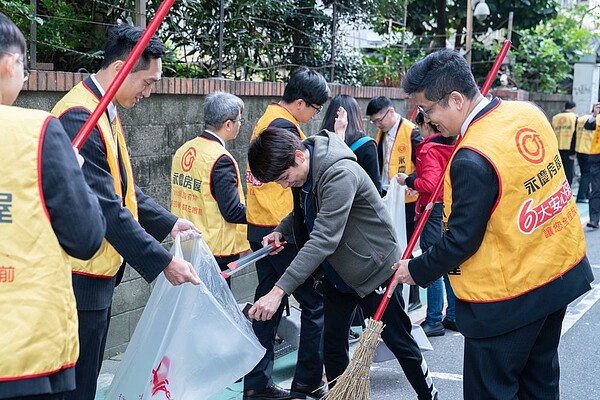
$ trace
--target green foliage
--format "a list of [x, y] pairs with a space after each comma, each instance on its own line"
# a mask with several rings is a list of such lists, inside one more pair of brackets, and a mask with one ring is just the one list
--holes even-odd
[[582, 26], [583, 15], [588, 11], [581, 8], [563, 12], [554, 18], [542, 23], [535, 27], [516, 32], [520, 38], [520, 45], [513, 52], [516, 61], [513, 70], [515, 79], [521, 88], [525, 90], [548, 93], [555, 93], [565, 90], [560, 86], [563, 81], [571, 79], [572, 64], [581, 58], [584, 54], [589, 52], [588, 47], [593, 36], [591, 32]]

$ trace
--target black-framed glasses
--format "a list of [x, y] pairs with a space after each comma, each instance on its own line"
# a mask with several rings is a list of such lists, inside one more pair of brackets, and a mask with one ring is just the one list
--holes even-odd
[[317, 114], [321, 112], [323, 108], [323, 105], [318, 105], [318, 106], [308, 102], [305, 103], [309, 105], [309, 106], [315, 110], [316, 110]]
[[10, 55], [15, 56], [17, 56], [17, 61], [21, 63], [23, 66], [23, 72], [24, 76], [23, 78], [23, 82], [27, 82], [31, 73], [31, 71], [27, 65], [23, 55], [16, 53], [1, 51], [0, 50], [0, 54]]
[[374, 119], [371, 119], [370, 122], [372, 124], [378, 124], [382, 122], [386, 117], [391, 109], [391, 108], [392, 107], [388, 108], [384, 115], [382, 117]]
[[437, 104], [438, 104], [448, 96], [451, 92], [442, 97], [438, 100], [436, 101], [430, 106], [426, 109], [419, 105], [417, 107], [418, 111], [422, 114], [424, 118], [428, 118], [429, 120], [429, 114]]
[[238, 122], [243, 123], [244, 121], [244, 119], [240, 117], [241, 118], [235, 119], [230, 119], [230, 121], [234, 122]]

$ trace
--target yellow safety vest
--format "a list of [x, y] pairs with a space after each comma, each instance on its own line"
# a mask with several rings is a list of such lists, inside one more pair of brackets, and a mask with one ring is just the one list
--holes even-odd
[[555, 115], [552, 119], [552, 127], [557, 138], [558, 142], [558, 146], [559, 150], [570, 150], [571, 143], [573, 135], [574, 134], [577, 122], [577, 114], [570, 112], [564, 112]]
[[[416, 126], [410, 121], [406, 119], [402, 119], [397, 130], [392, 149], [388, 166], [388, 178], [390, 179], [398, 173], [402, 172], [408, 175], [415, 171], [415, 166], [412, 160], [412, 132]], [[405, 196], [405, 203], [412, 203], [417, 201], [418, 195], [413, 196]], [[378, 146], [379, 146], [383, 136], [383, 131], [379, 130], [375, 139]], [[383, 157], [387, 156], [384, 152]]]
[[[279, 184], [274, 182], [264, 183], [255, 178], [252, 174], [248, 165], [246, 174], [247, 192], [247, 222], [255, 226], [274, 227], [278, 225], [280, 221], [292, 211], [293, 207], [293, 200], [290, 188], [284, 189]], [[268, 106], [264, 114], [258, 121], [251, 138], [252, 140], [271, 124], [276, 119], [285, 119], [295, 125], [300, 135], [300, 139], [304, 141], [305, 137], [296, 119], [281, 105], [274, 103]]]
[[[483, 155], [496, 169], [499, 182], [499, 197], [487, 224], [486, 231], [479, 249], [456, 270], [449, 274], [453, 290], [459, 299], [470, 302], [490, 302], [511, 299], [533, 290], [559, 278], [577, 264], [585, 255], [586, 246], [580, 219], [558, 152], [556, 137], [542, 112], [534, 105], [523, 102], [514, 101], [501, 103], [482, 118], [472, 122], [458, 148], [468, 148]], [[449, 167], [445, 175], [444, 202], [444, 226], [452, 213], [452, 188]], [[524, 114], [528, 118], [514, 118]]]
[[583, 154], [590, 154], [592, 147], [592, 142], [594, 138], [594, 131], [584, 129], [585, 124], [591, 116], [589, 115], [585, 115], [577, 118], [576, 131], [576, 135], [575, 152]]
[[247, 224], [233, 224], [228, 222], [223, 218], [216, 201], [211, 192], [211, 174], [215, 163], [221, 156], [225, 155], [233, 161], [237, 178], [237, 187], [241, 203], [245, 202], [238, 166], [231, 154], [219, 143], [202, 137], [197, 137], [185, 143], [178, 149], [172, 161], [171, 176], [171, 211], [179, 217], [188, 219], [201, 229], [204, 239], [214, 255], [220, 257], [236, 255], [249, 250], [249, 244], [247, 240]]
[[51, 225], [42, 192], [40, 154], [46, 125], [52, 116], [47, 112], [0, 105], [0, 230], [0, 325], [0, 341], [5, 345], [0, 357], [0, 382], [49, 375], [74, 366], [79, 354], [77, 311], [72, 286], [71, 268], [68, 257], [61, 247]]
[[[138, 215], [137, 200], [135, 192], [135, 187], [131, 164], [123, 134], [122, 124], [118, 115], [112, 126], [106, 114], [103, 113], [96, 126], [104, 143], [108, 165], [114, 180], [114, 188], [116, 196], [123, 197], [117, 147], [121, 155], [126, 174], [127, 187], [124, 200], [125, 206], [132, 214], [137, 221]], [[73, 273], [106, 278], [110, 278], [114, 276], [123, 262], [123, 258], [109, 243], [106, 238], [93, 258], [87, 261], [72, 259]], [[95, 95], [84, 83], [80, 82], [56, 104], [52, 111], [55, 116], [59, 117], [73, 108], [83, 108], [91, 114], [98, 105], [99, 100]]]
[[592, 155], [596, 155], [600, 154], [600, 126], [598, 123], [598, 117], [600, 116], [596, 116], [596, 126], [592, 140], [590, 154]]

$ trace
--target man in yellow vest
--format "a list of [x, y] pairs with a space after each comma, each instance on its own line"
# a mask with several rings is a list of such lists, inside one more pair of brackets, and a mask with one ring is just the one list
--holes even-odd
[[575, 149], [580, 172], [580, 177], [576, 201], [578, 203], [588, 203], [590, 195], [590, 172], [589, 159], [594, 132], [594, 130], [589, 130], [585, 129], [585, 125], [590, 117], [590, 113], [582, 116], [578, 117], [577, 121], [575, 139]]
[[[267, 321], [253, 321], [253, 329], [259, 340], [266, 349], [266, 355], [244, 379], [244, 399], [285, 399], [298, 398], [303, 399], [312, 396], [319, 398], [326, 393], [320, 388], [323, 369], [323, 357], [321, 349], [321, 341], [323, 326], [323, 298], [320, 276], [315, 274], [292, 293], [301, 306], [301, 329], [297, 363], [291, 392], [274, 384], [271, 375], [273, 370], [275, 335], [284, 307], [279, 308], [275, 317]], [[322, 75], [305, 67], [301, 67], [292, 74], [285, 88], [281, 101], [269, 105], [255, 127], [251, 140], [268, 127], [282, 128], [296, 135], [302, 139], [306, 138], [298, 124], [308, 122], [318, 114], [329, 97], [329, 89]], [[294, 207], [290, 188], [285, 189], [273, 182], [263, 183], [253, 177], [252, 173], [248, 168], [247, 175], [247, 205], [248, 239], [253, 251], [262, 248], [263, 237], [269, 234]], [[266, 257], [256, 263], [258, 283], [255, 293], [255, 301], [268, 293], [283, 274], [298, 252], [293, 238], [288, 238], [288, 243], [277, 257]]]
[[558, 146], [562, 164], [569, 184], [572, 183], [574, 167], [574, 161], [576, 157], [575, 146], [575, 135], [577, 123], [577, 115], [575, 112], [576, 104], [572, 101], [567, 101], [565, 104], [564, 111], [553, 116], [552, 121], [552, 127], [556, 135], [558, 142]]
[[584, 125], [584, 129], [590, 131], [594, 132], [591, 142], [591, 146], [589, 160], [591, 191], [589, 201], [589, 215], [590, 219], [586, 226], [596, 229], [600, 228], [599, 222], [600, 220], [600, 124], [598, 124], [598, 115], [600, 112], [600, 103], [595, 103], [592, 110], [592, 115]]
[[202, 230], [204, 239], [211, 250], [221, 270], [226, 270], [229, 262], [239, 259], [241, 253], [250, 250], [247, 239], [245, 199], [238, 166], [234, 158], [225, 148], [225, 143], [236, 138], [241, 127], [244, 104], [240, 98], [231, 94], [222, 92], [215, 92], [207, 96], [204, 105], [205, 130], [195, 138], [183, 144], [176, 152], [172, 162], [171, 175], [171, 211], [177, 216], [188, 219]]
[[21, 32], [8, 17], [0, 13], [0, 171], [0, 293], [0, 341], [5, 345], [0, 357], [0, 399], [18, 399], [63, 400], [66, 393], [75, 389], [75, 364], [79, 353], [76, 306], [71, 280], [71, 265], [68, 256], [84, 259], [90, 259], [101, 246], [106, 227], [98, 200], [86, 183], [68, 138], [61, 124], [47, 112], [20, 108], [12, 106], [29, 74], [26, 64], [26, 42]]
[[[416, 149], [423, 139], [414, 123], [400, 116], [396, 111], [391, 100], [384, 96], [378, 96], [370, 100], [367, 106], [366, 113], [370, 120], [378, 129], [376, 137], [379, 165], [380, 163], [382, 193], [384, 197], [390, 185], [390, 180], [398, 173], [404, 173], [409, 175], [415, 171]], [[415, 229], [415, 207], [417, 196], [406, 196], [405, 201], [406, 234], [409, 241]], [[419, 289], [416, 285], [410, 287], [408, 311], [413, 311], [421, 307]]]
[[418, 258], [397, 262], [394, 282], [415, 283], [425, 287], [447, 272], [456, 297], [456, 325], [465, 338], [463, 377], [464, 399], [469, 400], [496, 400], [512, 398], [545, 400], [559, 398], [559, 365], [557, 349], [567, 305], [588, 290], [594, 278], [586, 254], [586, 246], [581, 223], [559, 154], [556, 137], [543, 112], [533, 104], [519, 101], [506, 102], [496, 98], [489, 100], [480, 93], [467, 63], [456, 51], [441, 50], [429, 55], [412, 66], [403, 83], [404, 90], [415, 97], [416, 102], [428, 121], [436, 125], [444, 136], [461, 136], [446, 172], [444, 190], [444, 236]]
[[[172, 284], [177, 285], [185, 282], [200, 283], [192, 264], [174, 257], [160, 243], [168, 234], [175, 235], [181, 231], [192, 232], [196, 229], [189, 221], [178, 218], [167, 211], [144, 193], [135, 183], [130, 160], [117, 107], [131, 108], [143, 99], [149, 97], [154, 84], [161, 79], [162, 58], [165, 54], [165, 47], [157, 38], [153, 37], [80, 150], [85, 162], [82, 169], [87, 182], [98, 197], [107, 223], [106, 236], [101, 248], [89, 262], [73, 261], [73, 284], [77, 305], [79, 322], [80, 355], [77, 367], [77, 389], [68, 397], [75, 400], [94, 399], [97, 379], [99, 374], [107, 335], [114, 287], [119, 282], [127, 261], [147, 282], [153, 281], [162, 271]], [[78, 84], [57, 103], [52, 112], [62, 123], [68, 135], [73, 139], [96, 107], [142, 34], [143, 28], [121, 25], [111, 31], [105, 47], [104, 59], [100, 71], [88, 77]]]

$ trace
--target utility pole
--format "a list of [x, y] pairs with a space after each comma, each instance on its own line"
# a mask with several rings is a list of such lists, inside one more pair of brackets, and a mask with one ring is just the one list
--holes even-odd
[[337, 31], [336, 27], [337, 23], [337, 2], [334, 0], [333, 5], [332, 29], [331, 48], [331, 59], [330, 82], [333, 83], [335, 78], [335, 51], [336, 35]]
[[224, 29], [224, 0], [220, 0], [220, 8], [219, 31], [219, 40], [218, 63], [218, 78], [222, 78], [223, 62], [223, 51]]
[[36, 20], [37, 16], [37, 0], [29, 0], [32, 7], [33, 18], [31, 19], [30, 28], [30, 64], [32, 69], [37, 69], [37, 24]]
[[137, 26], [144, 28], [146, 28], [147, 23], [146, 22], [146, 0], [135, 0], [135, 21]]

